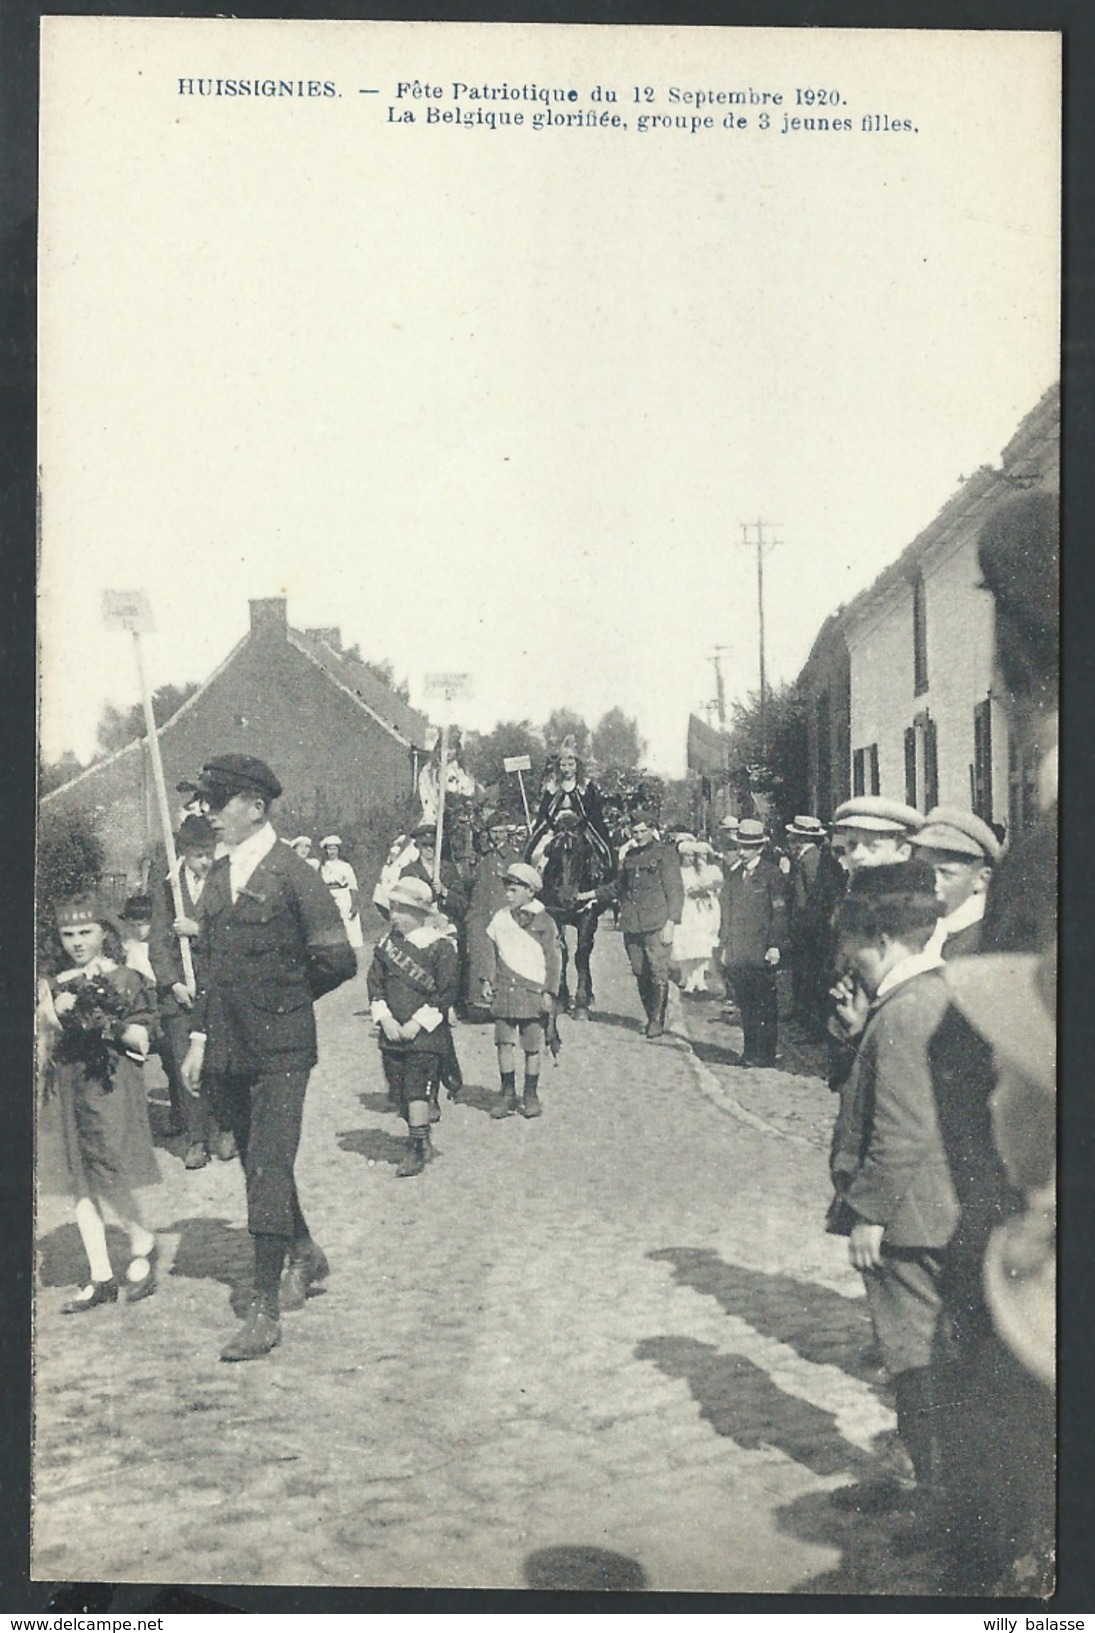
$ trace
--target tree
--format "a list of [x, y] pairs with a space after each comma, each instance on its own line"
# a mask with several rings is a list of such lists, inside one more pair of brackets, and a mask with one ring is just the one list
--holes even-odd
[[[97, 731], [100, 758], [123, 749], [135, 740], [144, 738], [146, 730], [143, 705], [139, 702], [127, 710], [121, 710], [109, 702], [103, 706]], [[168, 683], [156, 689], [152, 697], [153, 717], [157, 728], [161, 728], [199, 688], [199, 682], [188, 682], [181, 687]]]
[[532, 771], [525, 774], [525, 787], [533, 793], [539, 789], [544, 758], [544, 744], [532, 724], [526, 720], [498, 722], [488, 734], [466, 732], [464, 742], [464, 759], [467, 769], [485, 788], [498, 790], [497, 799], [516, 814], [520, 809], [520, 790], [516, 775], [505, 772], [504, 762], [506, 758], [528, 755], [532, 761]]
[[743, 790], [766, 796], [783, 820], [790, 820], [796, 813], [808, 811], [809, 777], [805, 700], [793, 683], [768, 690], [762, 730], [759, 693], [751, 693], [746, 700], [733, 703], [729, 739], [729, 763], [732, 776]]
[[47, 807], [42, 810], [39, 822], [36, 859], [37, 933], [38, 955], [43, 972], [56, 966], [61, 951], [53, 918], [53, 905], [73, 895], [94, 890], [103, 877], [105, 855], [92, 816], [82, 809], [60, 811]]
[[409, 702], [410, 692], [407, 680], [396, 681], [394, 668], [390, 660], [386, 658], [375, 660], [364, 658], [357, 642], [344, 650], [344, 655], [358, 663], [372, 674], [381, 684], [405, 702]]
[[553, 710], [542, 728], [542, 735], [550, 753], [555, 753], [565, 737], [571, 735], [575, 736], [579, 756], [585, 756], [589, 754], [590, 736], [589, 728], [581, 715], [566, 707], [560, 707]]
[[594, 729], [592, 735], [592, 753], [599, 766], [604, 767], [637, 768], [640, 764], [647, 745], [639, 733], [637, 720], [626, 716], [620, 708], [615, 707], [605, 714]]
[[74, 778], [84, 768], [75, 754], [70, 750], [64, 752], [56, 762], [41, 762], [39, 768], [39, 794], [43, 796], [53, 791]]

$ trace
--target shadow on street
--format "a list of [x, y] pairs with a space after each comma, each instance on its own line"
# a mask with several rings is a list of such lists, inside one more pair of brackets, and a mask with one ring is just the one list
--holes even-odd
[[839, 1434], [834, 1414], [788, 1393], [776, 1384], [763, 1369], [745, 1357], [721, 1352], [712, 1345], [679, 1334], [641, 1340], [634, 1352], [637, 1359], [652, 1361], [666, 1376], [686, 1381], [704, 1417], [717, 1432], [749, 1451], [772, 1446], [821, 1477], [848, 1472], [859, 1474], [875, 1462]]
[[710, 1249], [671, 1247], [650, 1252], [649, 1259], [671, 1264], [676, 1282], [715, 1299], [726, 1313], [742, 1319], [758, 1333], [791, 1346], [806, 1362], [839, 1366], [844, 1372], [874, 1386], [878, 1381], [878, 1364], [864, 1357], [873, 1337], [865, 1300], [850, 1300], [824, 1286], [779, 1273], [766, 1273], [726, 1262]]
[[648, 1585], [646, 1575], [640, 1563], [630, 1557], [596, 1547], [580, 1545], [564, 1545], [537, 1550], [528, 1555], [523, 1562], [523, 1574], [529, 1588], [544, 1590], [641, 1591]]

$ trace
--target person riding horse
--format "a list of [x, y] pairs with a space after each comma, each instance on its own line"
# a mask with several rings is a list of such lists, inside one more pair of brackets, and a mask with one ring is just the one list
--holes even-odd
[[567, 737], [559, 748], [555, 769], [547, 774], [526, 858], [543, 873], [542, 900], [559, 928], [563, 959], [563, 973], [559, 996], [560, 1009], [569, 1008], [565, 926], [573, 925], [577, 930], [575, 1015], [588, 1020], [592, 999], [590, 960], [599, 917], [605, 905], [604, 889], [616, 876], [616, 858], [603, 813], [603, 799], [595, 784], [581, 772], [574, 737]]

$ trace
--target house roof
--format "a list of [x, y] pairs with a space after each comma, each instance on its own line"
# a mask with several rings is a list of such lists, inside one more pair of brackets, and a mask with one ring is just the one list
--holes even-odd
[[950, 497], [935, 517], [870, 585], [826, 619], [798, 676], [801, 680], [822, 651], [838, 634], [847, 638], [852, 630], [913, 578], [934, 549], [965, 536], [971, 521], [984, 515], [996, 500], [1040, 477], [1039, 459], [1056, 447], [1060, 428], [1059, 383], [1052, 385], [1024, 419], [1003, 451], [1001, 467], [981, 466]]
[[[412, 708], [362, 663], [333, 647], [321, 637], [284, 626], [284, 633], [289, 644], [325, 672], [330, 681], [353, 700], [369, 717], [405, 747], [425, 748], [429, 725], [427, 718]], [[160, 737], [187, 712], [195, 706], [214, 681], [221, 677], [256, 634], [254, 625], [198, 688], [159, 728]], [[42, 798], [44, 804], [140, 749], [145, 740], [143, 734], [108, 756], [95, 761]]]
[[424, 748], [429, 727], [428, 719], [409, 705], [371, 671], [364, 663], [337, 649], [319, 635], [288, 628], [289, 643], [319, 666], [345, 691], [351, 694], [365, 711], [406, 746]]

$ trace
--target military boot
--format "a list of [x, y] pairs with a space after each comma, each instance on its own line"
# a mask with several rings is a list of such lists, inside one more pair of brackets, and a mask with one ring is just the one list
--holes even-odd
[[235, 1362], [261, 1358], [281, 1342], [281, 1332], [277, 1294], [272, 1296], [256, 1292], [253, 1296], [246, 1318], [234, 1337], [222, 1350], [220, 1357], [222, 1361]]
[[657, 1039], [664, 1035], [665, 1027], [665, 1019], [668, 1002], [668, 983], [664, 981], [654, 981], [649, 1021], [645, 1030], [645, 1037], [651, 1041]]

